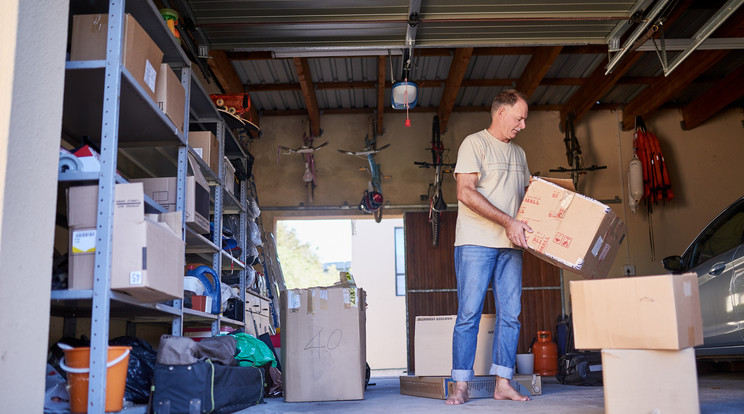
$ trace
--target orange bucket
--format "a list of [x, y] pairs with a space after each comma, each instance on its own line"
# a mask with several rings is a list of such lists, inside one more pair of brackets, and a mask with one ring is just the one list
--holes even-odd
[[[64, 349], [65, 357], [60, 362], [62, 369], [66, 371], [69, 385], [70, 403], [70, 411], [76, 413], [87, 413], [88, 395], [90, 347], [81, 347], [76, 348]], [[124, 346], [108, 346], [107, 378], [105, 412], [116, 412], [122, 410], [128, 365], [129, 355], [132, 347]]]

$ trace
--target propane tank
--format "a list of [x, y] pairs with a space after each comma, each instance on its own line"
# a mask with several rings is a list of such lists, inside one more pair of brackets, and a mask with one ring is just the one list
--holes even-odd
[[642, 197], [643, 197], [644, 191], [643, 176], [642, 163], [635, 153], [629, 164], [628, 175], [629, 206], [632, 212], [635, 213]]
[[535, 356], [534, 359], [534, 373], [543, 376], [555, 376], [558, 371], [558, 365], [557, 346], [552, 340], [551, 331], [537, 331], [537, 342], [533, 345], [532, 350]]

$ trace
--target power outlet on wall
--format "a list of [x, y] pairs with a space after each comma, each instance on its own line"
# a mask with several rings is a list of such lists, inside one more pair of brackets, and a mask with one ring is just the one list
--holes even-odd
[[627, 276], [635, 276], [636, 274], [636, 270], [634, 265], [624, 265], [623, 267], [624, 275]]

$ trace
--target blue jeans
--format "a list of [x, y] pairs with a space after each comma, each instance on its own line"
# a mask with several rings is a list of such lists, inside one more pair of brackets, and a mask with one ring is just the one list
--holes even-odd
[[457, 280], [458, 313], [453, 336], [453, 367], [451, 375], [454, 381], [470, 381], [474, 375], [473, 367], [475, 358], [477, 339], [483, 306], [488, 287], [492, 285], [495, 302], [496, 317], [490, 374], [509, 379], [513, 377], [520, 327], [518, 317], [521, 310], [522, 250], [505, 248], [493, 248], [471, 245], [455, 246], [455, 268]]

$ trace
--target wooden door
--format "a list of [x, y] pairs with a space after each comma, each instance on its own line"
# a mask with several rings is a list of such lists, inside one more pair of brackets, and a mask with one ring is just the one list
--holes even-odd
[[[406, 299], [408, 354], [408, 372], [415, 372], [414, 342], [416, 316], [456, 315], [457, 310], [456, 279], [454, 269], [454, 240], [457, 211], [447, 211], [442, 214], [439, 246], [432, 247], [430, 225], [428, 221], [428, 212], [407, 212], [404, 216], [404, 225], [406, 249]], [[537, 258], [530, 254], [525, 254], [523, 262], [523, 277], [522, 310], [520, 317], [521, 329], [518, 349], [519, 353], [527, 352], [538, 330], [551, 330], [555, 336], [555, 323], [562, 311], [560, 273], [558, 268]], [[495, 313], [494, 302], [492, 294], [487, 294], [483, 313]]]

